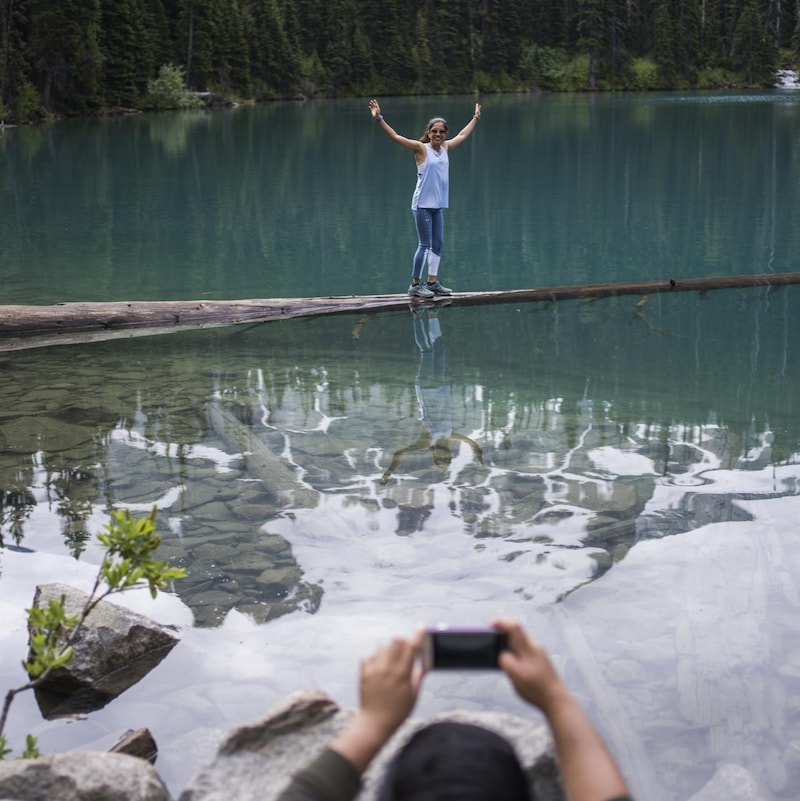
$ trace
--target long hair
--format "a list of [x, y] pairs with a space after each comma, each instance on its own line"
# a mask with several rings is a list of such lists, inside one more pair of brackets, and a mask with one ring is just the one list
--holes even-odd
[[444, 118], [440, 117], [433, 117], [428, 123], [425, 131], [421, 137], [419, 141], [425, 143], [430, 142], [430, 137], [429, 133], [431, 129], [435, 124], [439, 123], [444, 127], [445, 131], [449, 131], [447, 122]]

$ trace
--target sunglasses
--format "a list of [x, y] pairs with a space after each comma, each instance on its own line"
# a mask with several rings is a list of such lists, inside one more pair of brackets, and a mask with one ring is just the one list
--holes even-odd
[[431, 129], [428, 133], [435, 134], [446, 134], [448, 130], [442, 129], [437, 129]]

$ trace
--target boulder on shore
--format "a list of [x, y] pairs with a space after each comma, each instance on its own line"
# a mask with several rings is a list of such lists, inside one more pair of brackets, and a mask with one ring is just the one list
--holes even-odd
[[92, 801], [99, 798], [105, 801], [171, 801], [170, 794], [153, 767], [146, 761], [126, 754], [89, 752], [77, 754], [60, 754], [33, 759], [0, 761], [0, 799], [15, 799], [22, 801]]
[[[178, 801], [234, 801], [231, 791], [235, 786], [235, 801], [273, 801], [298, 771], [355, 717], [355, 710], [342, 710], [324, 693], [315, 690], [296, 693], [263, 721], [236, 729], [220, 746], [216, 759], [197, 775], [180, 797]], [[154, 768], [144, 759], [119, 753], [82, 752], [0, 762], [0, 801], [173, 801]], [[564, 797], [550, 733], [544, 724], [510, 715], [461, 711], [436, 718], [480, 725], [500, 733], [512, 743], [527, 774], [535, 801], [564, 801]], [[726, 763], [690, 801], [763, 801], [766, 797], [751, 773], [738, 766]], [[384, 767], [415, 730], [430, 722], [416, 719], [407, 721], [368, 769], [358, 801], [375, 801]]]
[[[352, 721], [357, 710], [342, 710], [320, 690], [308, 690], [294, 694], [264, 720], [235, 729], [219, 747], [217, 757], [200, 772], [180, 796], [180, 801], [232, 801], [231, 788], [235, 788], [235, 801], [271, 801], [282, 791], [295, 773], [303, 767]], [[83, 752], [0, 762], [0, 801], [171, 801], [171, 796], [152, 765], [143, 759], [120, 753]], [[543, 723], [504, 714], [467, 712], [457, 712], [437, 718], [474, 724], [499, 732], [512, 743], [525, 770], [536, 801], [560, 801], [564, 799], [549, 730]], [[366, 772], [358, 801], [374, 801], [386, 764], [415, 731], [431, 721], [407, 720]]]
[[[102, 600], [88, 616], [73, 642], [74, 654], [68, 665], [53, 670], [36, 690], [37, 701], [44, 717], [48, 719], [102, 708], [111, 700], [139, 681], [164, 659], [179, 640], [174, 630], [160, 625], [145, 617]], [[52, 600], [63, 600], [67, 614], [77, 614], [83, 609], [90, 596], [68, 585], [53, 583], [37, 586], [33, 604], [37, 607], [45, 606]]]

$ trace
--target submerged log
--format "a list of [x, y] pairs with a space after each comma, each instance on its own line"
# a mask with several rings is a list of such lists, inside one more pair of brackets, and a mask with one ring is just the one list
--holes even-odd
[[[137, 336], [329, 314], [350, 314], [379, 309], [388, 310], [405, 308], [419, 302], [402, 293], [389, 295], [339, 296], [251, 300], [70, 302], [46, 306], [11, 305], [0, 307], [0, 351]], [[454, 305], [548, 302], [573, 299], [592, 299], [625, 295], [647, 295], [668, 292], [704, 291], [759, 286], [772, 287], [800, 283], [800, 273], [782, 273], [679, 280], [585, 285], [542, 288], [453, 293], [447, 300]]]
[[272, 452], [267, 443], [255, 434], [253, 428], [240, 421], [234, 413], [220, 402], [212, 401], [207, 404], [207, 413], [213, 429], [222, 439], [229, 451], [234, 453], [241, 452], [245, 455], [246, 470], [249, 474], [260, 479], [266, 489], [270, 494], [281, 498], [281, 508], [317, 508], [320, 494], [311, 487], [303, 484], [291, 468], [277, 455]]

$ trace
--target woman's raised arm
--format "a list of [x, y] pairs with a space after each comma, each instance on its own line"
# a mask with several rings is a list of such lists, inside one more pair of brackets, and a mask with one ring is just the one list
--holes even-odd
[[424, 146], [420, 141], [407, 138], [397, 133], [385, 120], [381, 112], [379, 103], [376, 99], [372, 99], [369, 103], [370, 112], [372, 116], [377, 122], [387, 136], [393, 141], [402, 147], [418, 154], [425, 152]]
[[481, 112], [481, 105], [476, 103], [473, 117], [462, 130], [451, 139], [447, 140], [446, 145], [449, 151], [460, 144], [471, 134], [480, 118]]

